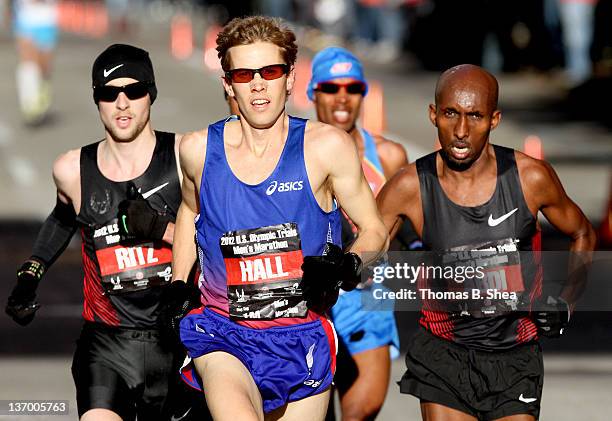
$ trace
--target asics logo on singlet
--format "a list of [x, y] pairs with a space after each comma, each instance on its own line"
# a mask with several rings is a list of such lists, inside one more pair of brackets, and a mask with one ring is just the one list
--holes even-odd
[[303, 180], [297, 181], [279, 182], [275, 180], [270, 183], [270, 184], [266, 190], [266, 195], [270, 196], [276, 192], [282, 192], [299, 191], [303, 189]]

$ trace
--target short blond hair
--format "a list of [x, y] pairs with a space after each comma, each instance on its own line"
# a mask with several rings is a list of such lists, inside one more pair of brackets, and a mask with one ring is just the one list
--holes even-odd
[[258, 42], [268, 42], [277, 45], [280, 49], [286, 65], [293, 66], [296, 60], [298, 48], [296, 44], [296, 35], [279, 19], [263, 16], [251, 16], [242, 18], [235, 18], [228, 23], [217, 36], [217, 51], [223, 70], [227, 71], [231, 70], [229, 59], [228, 50], [235, 46], [252, 44]]

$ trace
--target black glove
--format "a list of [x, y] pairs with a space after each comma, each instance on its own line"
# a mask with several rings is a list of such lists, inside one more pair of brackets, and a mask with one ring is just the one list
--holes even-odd
[[545, 301], [538, 301], [533, 304], [532, 318], [538, 329], [539, 334], [546, 337], [557, 338], [561, 336], [570, 319], [570, 311], [568, 303], [560, 297], [548, 296]]
[[170, 215], [162, 215], [152, 208], [148, 201], [144, 199], [137, 189], [135, 185], [131, 184], [128, 188], [127, 199], [119, 203], [118, 224], [121, 232], [125, 235], [130, 235], [142, 239], [162, 240], [168, 224], [171, 220]]
[[36, 312], [40, 307], [39, 303], [35, 302], [37, 287], [46, 269], [43, 263], [34, 259], [29, 259], [23, 263], [17, 273], [17, 283], [9, 296], [5, 311], [14, 321], [23, 326], [25, 326], [33, 320]]
[[361, 280], [362, 261], [355, 253], [343, 253], [341, 248], [331, 243], [327, 243], [324, 255], [320, 256], [306, 256], [302, 265], [303, 276], [300, 286], [308, 307], [318, 313], [322, 313], [328, 310], [335, 304], [338, 298], [339, 288], [348, 291], [355, 289]]
[[181, 280], [175, 280], [165, 287], [160, 298], [160, 307], [158, 321], [162, 343], [169, 345], [180, 343], [180, 333], [179, 326], [181, 319], [187, 315], [192, 309], [199, 306], [199, 291], [194, 287], [189, 286], [187, 283]]

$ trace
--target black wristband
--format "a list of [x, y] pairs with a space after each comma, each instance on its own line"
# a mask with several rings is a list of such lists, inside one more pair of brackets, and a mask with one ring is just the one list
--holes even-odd
[[34, 279], [37, 281], [40, 281], [46, 271], [46, 267], [44, 263], [39, 259], [33, 256], [24, 262], [17, 272], [17, 276], [19, 280], [26, 278], [26, 277]]

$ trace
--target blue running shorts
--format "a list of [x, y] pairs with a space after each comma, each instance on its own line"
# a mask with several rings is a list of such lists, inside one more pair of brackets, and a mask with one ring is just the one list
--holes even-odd
[[396, 323], [393, 312], [393, 304], [388, 300], [374, 300], [372, 293], [373, 289], [387, 289], [380, 285], [375, 285], [341, 294], [331, 311], [333, 323], [340, 338], [346, 346], [351, 355], [388, 345], [390, 346], [390, 354], [392, 359], [399, 357], [399, 337]]
[[[225, 352], [239, 359], [250, 372], [262, 396], [264, 412], [268, 413], [292, 401], [296, 401], [324, 392], [331, 385], [335, 371], [336, 341], [333, 325], [326, 318], [294, 326], [254, 329], [240, 325], [209, 309], [200, 309], [194, 311], [180, 322], [180, 336], [191, 360], [209, 353], [219, 351]], [[202, 390], [202, 384], [192, 362], [185, 365], [182, 370], [183, 380], [196, 389]]]

